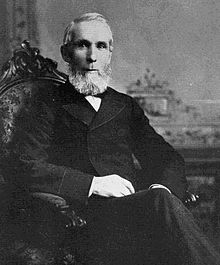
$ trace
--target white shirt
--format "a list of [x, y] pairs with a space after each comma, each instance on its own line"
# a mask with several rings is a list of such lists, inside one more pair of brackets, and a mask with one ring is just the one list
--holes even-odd
[[101, 98], [97, 97], [96, 97], [89, 95], [90, 96], [86, 96], [85, 98], [92, 106], [95, 110], [97, 113], [99, 109], [101, 104]]

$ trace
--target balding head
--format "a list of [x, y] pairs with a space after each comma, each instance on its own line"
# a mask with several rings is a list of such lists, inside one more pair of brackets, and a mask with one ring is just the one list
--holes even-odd
[[98, 13], [86, 13], [73, 20], [66, 28], [64, 33], [63, 44], [63, 45], [67, 45], [74, 41], [75, 31], [76, 25], [82, 22], [87, 22], [94, 21], [102, 23], [106, 28], [106, 29], [109, 33], [110, 38], [109, 45], [111, 52], [113, 48], [113, 35], [108, 22], [106, 18], [104, 18], [104, 16]]

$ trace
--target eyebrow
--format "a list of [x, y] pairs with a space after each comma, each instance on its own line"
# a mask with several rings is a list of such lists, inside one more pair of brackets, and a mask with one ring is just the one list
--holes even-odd
[[73, 44], [77, 44], [81, 43], [90, 44], [91, 42], [85, 39], [79, 39], [77, 40], [72, 42]]
[[[91, 42], [85, 39], [79, 39], [70, 43], [74, 44], [73, 45], [81, 44], [82, 43], [88, 45], [92, 44], [91, 43]], [[107, 44], [111, 42], [109, 41], [100, 40], [95, 43], [97, 44], [103, 44], [107, 45], [109, 45]]]

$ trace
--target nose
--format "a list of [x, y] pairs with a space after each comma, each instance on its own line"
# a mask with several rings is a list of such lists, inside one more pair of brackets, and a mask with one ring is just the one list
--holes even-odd
[[87, 60], [89, 63], [93, 63], [97, 61], [96, 51], [95, 47], [93, 47], [91, 46], [88, 50], [87, 56]]

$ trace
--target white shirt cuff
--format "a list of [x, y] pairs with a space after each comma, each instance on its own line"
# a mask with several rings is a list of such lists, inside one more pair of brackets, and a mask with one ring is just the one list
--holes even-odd
[[89, 191], [88, 195], [88, 199], [93, 193], [94, 180], [93, 182], [94, 178], [93, 178]]
[[153, 184], [151, 185], [150, 185], [148, 189], [150, 190], [153, 189], [157, 188], [161, 188], [166, 190], [171, 194], [170, 188], [169, 190], [166, 186], [159, 184]]

